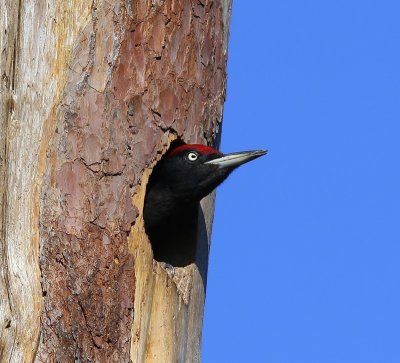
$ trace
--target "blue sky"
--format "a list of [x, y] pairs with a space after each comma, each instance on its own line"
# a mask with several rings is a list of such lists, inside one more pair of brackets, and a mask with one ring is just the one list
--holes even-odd
[[221, 150], [228, 152], [268, 147], [269, 154], [238, 169], [218, 190], [209, 273], [203, 337], [203, 363], [314, 363], [400, 363], [400, 20], [400, 1], [268, 1], [253, 1], [234, 1], [228, 67], [228, 95], [225, 107]]

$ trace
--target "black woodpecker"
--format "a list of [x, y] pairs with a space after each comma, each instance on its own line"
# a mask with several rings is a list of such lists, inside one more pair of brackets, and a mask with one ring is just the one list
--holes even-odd
[[185, 265], [194, 262], [196, 249], [197, 225], [199, 206], [200, 200], [211, 192], [226, 179], [233, 170], [243, 164], [266, 154], [267, 150], [246, 151], [233, 153], [225, 155], [213, 148], [198, 144], [186, 144], [174, 148], [163, 157], [154, 169], [150, 177], [146, 193], [144, 211], [145, 228], [151, 242], [155, 259], [172, 265], [176, 267]]

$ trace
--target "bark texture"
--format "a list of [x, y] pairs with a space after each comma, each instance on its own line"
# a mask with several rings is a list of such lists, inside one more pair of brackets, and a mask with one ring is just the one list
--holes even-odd
[[150, 244], [144, 231], [142, 213], [146, 183], [153, 166], [174, 139], [179, 138], [186, 142], [215, 144], [218, 138], [225, 94], [226, 54], [231, 1], [193, 0], [136, 1], [120, 0], [105, 1], [19, 0], [0, 0], [1, 57], [0, 148], [0, 202], [2, 207], [0, 222], [0, 361], [21, 362], [199, 362], [209, 236], [212, 220], [213, 198], [205, 199], [199, 219], [199, 248], [196, 263], [177, 270], [173, 278], [153, 258]]

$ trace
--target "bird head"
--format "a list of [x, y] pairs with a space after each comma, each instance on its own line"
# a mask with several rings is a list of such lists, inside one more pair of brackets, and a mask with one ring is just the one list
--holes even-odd
[[265, 150], [239, 152], [225, 155], [213, 148], [197, 144], [185, 144], [171, 149], [156, 165], [151, 175], [147, 186], [144, 209], [145, 228], [151, 242], [155, 260], [166, 262], [175, 266], [185, 266], [195, 261], [197, 246], [198, 204], [200, 200], [214, 190], [237, 167], [266, 153]]
[[233, 170], [247, 162], [266, 154], [266, 150], [245, 151], [225, 154], [211, 147], [198, 144], [185, 144], [172, 149], [160, 162], [155, 170], [153, 178], [160, 180], [167, 186], [173, 194], [184, 200], [198, 201], [207, 195], [226, 179]]

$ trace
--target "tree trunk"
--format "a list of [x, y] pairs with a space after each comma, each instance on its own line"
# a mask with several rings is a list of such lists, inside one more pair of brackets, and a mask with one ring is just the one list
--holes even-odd
[[199, 362], [209, 243], [213, 209], [213, 197], [205, 198], [199, 216], [196, 262], [177, 269], [174, 276], [153, 259], [151, 246], [145, 232], [142, 215], [146, 185], [153, 166], [175, 139], [190, 142], [218, 144], [225, 95], [227, 43], [231, 0], [94, 0], [90, 2], [75, 0], [0, 0], [1, 99], [0, 104], [0, 362]]

